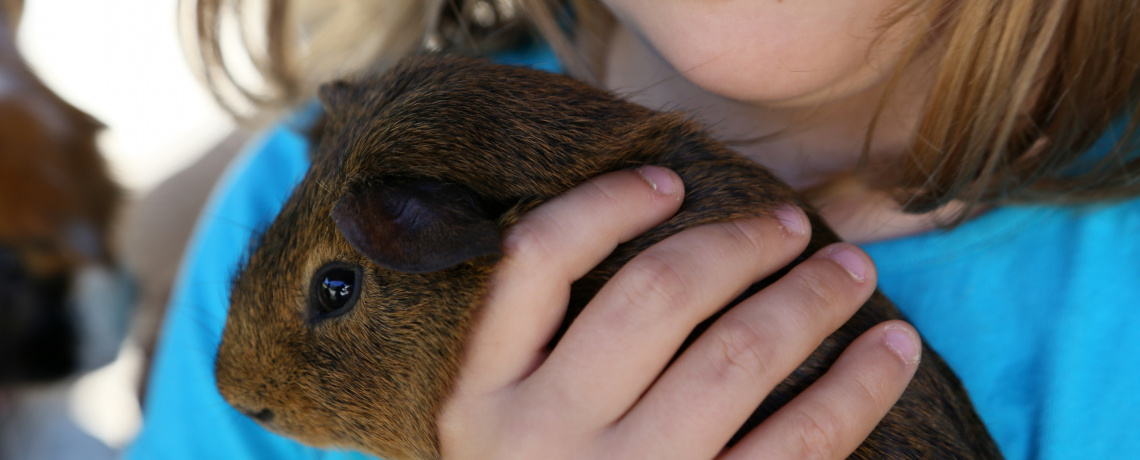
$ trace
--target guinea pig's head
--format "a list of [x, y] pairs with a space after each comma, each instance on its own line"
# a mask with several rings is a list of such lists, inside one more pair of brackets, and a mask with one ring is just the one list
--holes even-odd
[[[391, 128], [405, 123], [418, 112], [397, 109], [377, 112], [374, 107], [392, 105], [383, 94], [398, 81], [368, 84], [327, 86], [321, 95], [326, 107], [325, 129], [311, 169], [261, 238], [232, 286], [230, 309], [216, 361], [217, 386], [228, 403], [269, 429], [312, 445], [354, 448], [390, 458], [430, 458], [435, 456], [435, 415], [448, 390], [458, 364], [467, 325], [482, 295], [491, 264], [501, 256], [497, 211], [463, 184], [385, 164], [385, 158], [401, 157], [400, 146], [431, 144], [430, 134]], [[419, 106], [419, 98], [395, 106]], [[357, 96], [352, 103], [345, 102], [347, 90]]]
[[325, 85], [320, 94], [327, 115], [312, 167], [263, 236], [233, 284], [230, 309], [216, 363], [217, 384], [226, 401], [270, 429], [312, 445], [352, 447], [389, 458], [428, 458], [436, 456], [435, 416], [453, 380], [470, 319], [481, 301], [492, 263], [500, 257], [500, 234], [524, 209], [608, 167], [603, 159], [582, 154], [613, 143], [611, 130], [620, 131], [619, 115], [634, 119], [642, 110], [570, 79], [468, 59], [427, 56], [406, 61], [383, 76]]
[[233, 285], [230, 310], [216, 362], [217, 386], [228, 403], [268, 428], [311, 445], [351, 447], [391, 458], [429, 458], [435, 450], [435, 413], [446, 392], [456, 368], [466, 326], [482, 294], [489, 267], [500, 256], [498, 230], [465, 191], [454, 185], [421, 181], [364, 181], [347, 185], [342, 193], [322, 193], [319, 184], [307, 180], [265, 234]]

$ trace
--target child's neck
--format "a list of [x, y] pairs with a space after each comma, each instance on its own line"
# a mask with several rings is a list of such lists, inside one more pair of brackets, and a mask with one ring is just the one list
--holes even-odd
[[[705, 91], [685, 78], [637, 35], [619, 25], [613, 37], [605, 82], [608, 87], [636, 102], [657, 109], [686, 111], [710, 127], [715, 136], [732, 144], [737, 151], [763, 165], [797, 189], [815, 187], [852, 170], [860, 160], [868, 126], [877, 108], [886, 85], [883, 81], [848, 98], [809, 107], [782, 107], [771, 103], [761, 104], [730, 99]], [[903, 214], [886, 195], [861, 188], [847, 188], [842, 196], [828, 196], [815, 203], [825, 219], [846, 241], [871, 242], [924, 232], [936, 226], [935, 216]], [[916, 127], [929, 78], [922, 78], [928, 66], [913, 65], [903, 77], [881, 113], [869, 153], [872, 162], [890, 161], [902, 152]], [[743, 143], [734, 142], [762, 137], [771, 136], [755, 142]]]

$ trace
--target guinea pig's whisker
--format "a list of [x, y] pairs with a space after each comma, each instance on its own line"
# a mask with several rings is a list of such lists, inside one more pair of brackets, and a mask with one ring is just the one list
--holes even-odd
[[249, 224], [225, 217], [223, 214], [204, 214], [204, 217], [208, 217], [212, 222], [224, 224], [253, 233], [257, 233], [257, 228]]
[[[694, 65], [684, 70], [677, 70], [670, 75], [663, 78], [639, 89], [631, 92], [624, 93], [623, 95], [638, 95], [652, 89], [669, 82], [684, 78], [685, 74], [712, 62], [729, 53], [727, 51], [712, 57], [705, 61]], [[672, 110], [662, 108], [658, 110]]]
[[204, 356], [210, 358], [211, 362], [212, 363], [217, 353], [215, 347], [195, 341], [182, 341], [173, 343], [174, 346], [181, 349], [188, 350], [190, 355], [198, 354], [200, 356]]
[[[221, 420], [229, 416], [230, 411], [237, 412], [224, 400], [216, 401], [201, 407], [202, 413], [203, 413]], [[245, 417], [243, 414], [241, 417]]]
[[[219, 335], [221, 328], [217, 326], [224, 323], [224, 317], [220, 320], [215, 317], [206, 317], [199, 315], [190, 315], [189, 317], [194, 325], [209, 333], [208, 339], [215, 343], [220, 339]], [[213, 353], [217, 351], [212, 349], [209, 351]]]

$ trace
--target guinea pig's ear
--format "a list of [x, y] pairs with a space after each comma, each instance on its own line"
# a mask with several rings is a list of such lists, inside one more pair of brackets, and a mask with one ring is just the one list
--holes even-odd
[[349, 84], [343, 81], [338, 80], [323, 84], [318, 88], [318, 97], [322, 105], [327, 113], [336, 112], [350, 99], [352, 90]]
[[335, 204], [332, 216], [340, 232], [358, 252], [380, 266], [401, 272], [422, 273], [445, 269], [476, 257], [494, 255], [487, 262], [497, 261], [502, 255], [500, 237], [495, 223], [478, 205], [470, 192], [458, 186], [434, 181], [415, 181], [392, 184], [365, 184], [354, 187]]

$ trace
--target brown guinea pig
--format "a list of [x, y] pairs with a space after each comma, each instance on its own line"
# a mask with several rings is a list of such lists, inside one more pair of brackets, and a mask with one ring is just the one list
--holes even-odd
[[[382, 76], [329, 84], [320, 89], [327, 116], [313, 166], [264, 235], [234, 282], [230, 309], [216, 363], [217, 384], [226, 401], [270, 429], [312, 445], [348, 447], [393, 459], [438, 459], [435, 418], [457, 372], [466, 335], [496, 261], [501, 257], [500, 237], [525, 211], [595, 175], [645, 164], [663, 165], [678, 173], [686, 186], [685, 200], [676, 216], [624, 245], [573, 286], [565, 328], [605, 282], [638, 252], [687, 227], [741, 217], [766, 216], [788, 202], [805, 207], [813, 225], [813, 240], [798, 261], [839, 239], [792, 190], [759, 165], [735, 154], [680, 114], [651, 111], [569, 78], [466, 58], [432, 55], [407, 59]], [[920, 366], [905, 394], [851, 458], [1001, 458], [955, 375], [927, 345]], [[879, 292], [765, 399], [734, 441], [821, 376], [847, 345], [871, 326], [903, 315]], [[786, 273], [787, 269], [752, 286], [752, 293]], [[715, 317], [700, 325], [690, 338], [700, 333]]]

